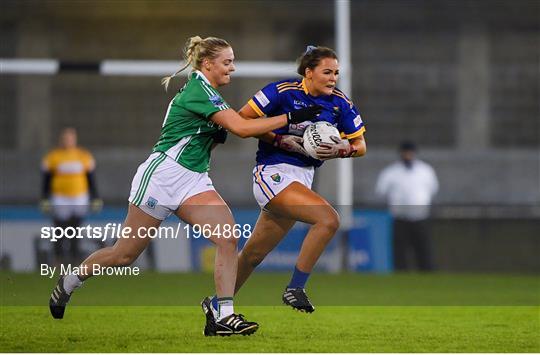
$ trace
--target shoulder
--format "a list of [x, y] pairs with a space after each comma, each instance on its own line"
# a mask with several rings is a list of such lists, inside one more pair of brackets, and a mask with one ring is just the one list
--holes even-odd
[[416, 159], [415, 163], [415, 167], [414, 170], [416, 174], [420, 176], [431, 177], [436, 177], [436, 174], [434, 168], [428, 163], [424, 161]]
[[405, 169], [404, 164], [399, 161], [395, 161], [387, 166], [384, 170], [390, 175], [399, 179], [399, 174], [403, 174], [402, 173]]
[[332, 98], [336, 103], [343, 105], [345, 105], [350, 108], [353, 108], [353, 102], [340, 90], [337, 87], [333, 89]]
[[77, 153], [80, 160], [85, 163], [90, 163], [95, 160], [94, 159], [94, 158], [90, 151], [82, 147], [78, 147], [77, 149]]
[[435, 170], [433, 167], [433, 166], [426, 162], [422, 161], [421, 161], [423, 168], [424, 172], [433, 178], [437, 179], [437, 175]]
[[301, 79], [297, 78], [291, 78], [293, 79], [288, 79], [275, 82], [270, 84], [270, 85], [274, 85], [278, 92], [279, 93], [281, 93], [292, 90], [303, 90], [302, 86], [302, 82]]
[[214, 88], [202, 79], [197, 79], [196, 77], [189, 80], [186, 84], [185, 88], [182, 92], [181, 99], [183, 98], [189, 100], [195, 98], [198, 100], [204, 99], [205, 100], [209, 100], [213, 103], [217, 105], [221, 105], [223, 100], [220, 93]]
[[210, 89], [215, 90], [201, 78], [197, 75], [195, 75], [187, 81], [183, 90], [182, 93], [203, 92], [209, 91]]
[[49, 151], [43, 156], [42, 161], [43, 162], [47, 164], [51, 164], [57, 158], [59, 154], [59, 150], [55, 148]]
[[80, 147], [78, 147], [78, 153], [79, 159], [88, 171], [94, 170], [95, 166], [95, 162], [94, 158], [90, 152], [90, 151], [84, 148]]
[[67, 154], [66, 150], [58, 147], [50, 150], [46, 155], [44, 159], [53, 160], [60, 160], [64, 159], [67, 155]]
[[433, 167], [428, 163], [422, 160], [417, 159], [416, 162], [418, 165], [418, 167], [424, 170], [429, 171], [434, 171]]

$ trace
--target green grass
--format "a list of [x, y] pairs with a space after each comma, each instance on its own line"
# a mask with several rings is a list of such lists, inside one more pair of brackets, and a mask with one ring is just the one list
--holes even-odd
[[491, 275], [355, 275], [316, 275], [309, 281], [309, 291], [317, 307], [316, 312], [309, 315], [295, 312], [280, 304], [281, 291], [289, 276], [285, 274], [255, 274], [236, 299], [236, 309], [261, 324], [260, 330], [251, 337], [209, 338], [202, 337], [203, 317], [198, 304], [202, 296], [211, 292], [211, 276], [202, 274], [146, 274], [136, 277], [92, 279], [76, 293], [63, 321], [50, 318], [46, 302], [55, 281], [34, 275], [2, 273], [0, 352], [540, 352], [540, 335], [539, 279], [533, 276]]
[[[317, 305], [336, 306], [495, 306], [538, 306], [540, 302], [540, 278], [532, 275], [454, 274], [402, 274], [380, 275], [355, 273], [335, 275], [314, 273], [308, 283], [309, 295]], [[73, 305], [191, 306], [199, 303], [203, 296], [213, 293], [213, 278], [212, 274], [144, 273], [138, 276], [110, 277], [103, 276], [90, 279], [77, 293], [73, 300]], [[0, 294], [1, 305], [43, 305], [55, 285], [57, 278], [51, 279], [35, 274], [16, 274], [0, 272], [1, 287]], [[281, 294], [290, 277], [288, 273], [255, 273], [246, 283], [236, 298], [238, 304], [254, 306], [275, 306], [281, 304]]]

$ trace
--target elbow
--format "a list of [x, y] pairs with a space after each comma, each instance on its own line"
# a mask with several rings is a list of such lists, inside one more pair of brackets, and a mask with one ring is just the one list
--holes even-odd
[[367, 148], [365, 144], [360, 147], [359, 148], [356, 153], [357, 158], [358, 157], [361, 157], [365, 155], [367, 151]]
[[252, 136], [249, 131], [245, 130], [246, 129], [242, 129], [238, 131], [237, 135], [242, 138], [247, 138]]
[[249, 130], [248, 130], [244, 128], [236, 128], [231, 130], [231, 132], [235, 135], [241, 138], [247, 138], [251, 136]]

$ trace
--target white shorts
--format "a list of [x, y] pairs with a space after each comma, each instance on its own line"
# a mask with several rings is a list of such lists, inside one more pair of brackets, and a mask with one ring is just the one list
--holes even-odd
[[53, 218], [59, 221], [65, 221], [73, 217], [81, 218], [85, 217], [88, 212], [89, 206], [89, 198], [88, 194], [83, 194], [78, 196], [72, 197], [62, 196], [53, 194], [51, 197], [51, 201], [52, 211]]
[[192, 171], [182, 166], [164, 153], [157, 152], [150, 155], [148, 159], [140, 165], [133, 179], [130, 193], [129, 202], [143, 210], [147, 214], [159, 220], [164, 220], [189, 198], [204, 191], [215, 190], [212, 182], [207, 172], [201, 173]]
[[311, 189], [314, 176], [314, 167], [300, 167], [283, 163], [282, 164], [268, 165], [256, 165], [253, 171], [253, 192], [256, 199], [261, 208], [265, 207], [271, 199], [293, 182], [296, 181]]

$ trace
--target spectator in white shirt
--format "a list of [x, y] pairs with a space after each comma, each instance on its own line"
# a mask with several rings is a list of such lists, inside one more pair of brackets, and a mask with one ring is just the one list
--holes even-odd
[[437, 192], [439, 184], [434, 169], [428, 164], [416, 158], [416, 145], [412, 142], [406, 141], [401, 143], [399, 150], [400, 154], [400, 161], [393, 163], [385, 168], [379, 175], [376, 186], [376, 194], [386, 200], [394, 219], [394, 236], [393, 241], [394, 267], [397, 271], [410, 269], [409, 257], [411, 253], [418, 268], [423, 271], [429, 271], [433, 269], [430, 252], [430, 239], [427, 222], [429, 215], [432, 199]]

